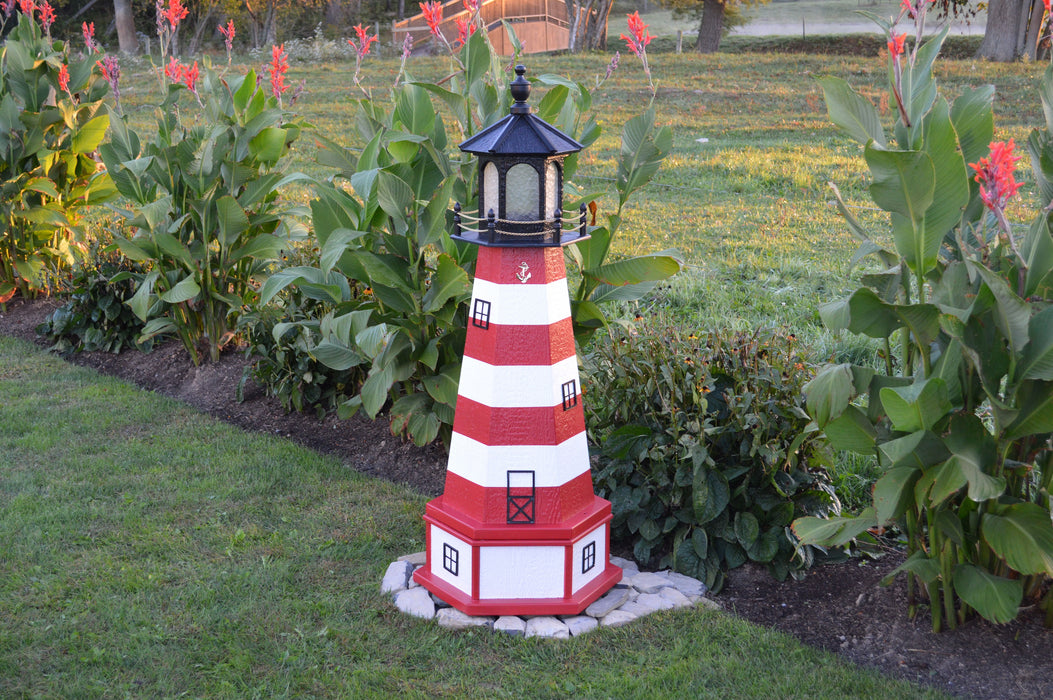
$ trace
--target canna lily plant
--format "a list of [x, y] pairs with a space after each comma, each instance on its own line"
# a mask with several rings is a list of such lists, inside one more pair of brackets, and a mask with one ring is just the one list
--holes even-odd
[[[319, 184], [310, 208], [319, 251], [317, 265], [290, 267], [271, 276], [260, 291], [263, 304], [278, 298], [287, 315], [272, 329], [275, 344], [300, 348], [333, 372], [346, 372], [355, 367], [367, 368], [361, 387], [348, 387], [337, 409], [343, 417], [362, 410], [372, 418], [387, 407], [393, 431], [423, 445], [449, 433], [453, 420], [475, 249], [452, 242], [454, 200], [467, 212], [476, 210], [477, 164], [457, 151], [456, 144], [507, 115], [511, 104], [505, 60], [493, 49], [476, 2], [465, 0], [466, 17], [452, 41], [443, 34], [441, 3], [420, 3], [430, 32], [449, 55], [451, 76], [438, 83], [414, 79], [407, 71], [408, 49], [404, 49], [402, 69], [386, 99], [369, 95], [355, 99], [356, 125], [363, 148], [355, 150], [318, 136], [320, 162], [336, 171], [330, 181]], [[674, 251], [612, 262], [609, 254], [629, 196], [651, 180], [671, 146], [671, 129], [656, 125], [654, 106], [625, 125], [619, 159], [615, 212], [590, 229], [591, 239], [568, 250], [570, 264], [581, 272], [572, 295], [572, 318], [579, 343], [609, 322], [602, 306], [605, 301], [637, 299], [680, 270], [679, 256]], [[587, 146], [599, 138], [600, 128], [591, 114], [592, 95], [584, 85], [553, 74], [533, 79], [548, 90], [535, 105], [539, 116]], [[563, 162], [569, 212], [600, 197], [602, 192], [589, 193], [573, 186], [577, 153]], [[360, 61], [372, 38], [361, 32], [356, 49]], [[300, 372], [303, 384], [313, 383], [315, 371]], [[515, 45], [515, 33], [505, 25]]]
[[1053, 624], [1053, 525], [1050, 518], [1053, 447], [1053, 242], [1050, 223], [1053, 175], [1053, 67], [1047, 70], [1039, 91], [1048, 124], [1031, 134], [1027, 146], [1037, 186], [1039, 214], [1028, 228], [1010, 223], [1005, 207], [1019, 192], [1013, 141], [993, 142], [992, 86], [968, 89], [951, 103], [940, 95], [931, 70], [947, 30], [921, 43], [927, 0], [905, 0], [899, 19], [911, 14], [917, 27], [912, 46], [887, 22], [890, 93], [898, 115], [890, 137], [872, 104], [838, 78], [820, 80], [832, 121], [861, 145], [870, 171], [872, 200], [888, 214], [894, 248], [881, 247], [836, 197], [850, 230], [863, 242], [851, 263], [876, 255], [882, 269], [862, 275], [862, 286], [847, 298], [824, 305], [820, 313], [828, 328], [866, 335], [883, 343], [883, 367], [827, 364], [805, 388], [811, 431], [822, 431], [835, 448], [875, 457], [883, 471], [873, 490], [873, 505], [854, 517], [797, 519], [793, 529], [803, 544], [843, 546], [875, 526], [895, 526], [905, 537], [908, 559], [890, 576], [907, 575], [910, 611], [927, 602], [933, 629], [953, 628], [974, 613], [999, 624], [1015, 619], [1022, 605], [1039, 603]]

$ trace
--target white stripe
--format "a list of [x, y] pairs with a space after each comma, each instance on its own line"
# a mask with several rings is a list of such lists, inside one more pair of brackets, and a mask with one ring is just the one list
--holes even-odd
[[489, 323], [507, 325], [549, 325], [571, 316], [567, 280], [563, 278], [543, 285], [536, 284], [512, 285], [498, 284], [478, 278], [474, 283], [470, 312], [474, 313], [476, 299], [481, 299], [491, 303]]
[[586, 432], [581, 432], [557, 445], [531, 445], [489, 446], [455, 432], [452, 436], [448, 464], [448, 471], [483, 487], [496, 488], [507, 488], [507, 471], [534, 471], [535, 487], [559, 487], [583, 473], [588, 472], [590, 468]]
[[[572, 576], [572, 593], [577, 593], [585, 585], [600, 575], [604, 573], [608, 562], [607, 547], [606, 524], [604, 524], [589, 533], [573, 544]], [[594, 559], [592, 559], [592, 566], [587, 572], [582, 572], [582, 568], [584, 559], [583, 554], [586, 546], [594, 543]]]
[[[430, 569], [433, 575], [458, 589], [469, 596], [473, 593], [471, 588], [472, 576], [472, 547], [466, 542], [443, 529], [435, 525], [431, 525], [431, 536], [429, 558]], [[456, 576], [445, 567], [444, 557], [445, 547], [447, 543], [456, 553]]]
[[563, 400], [562, 384], [574, 379], [576, 392], [580, 394], [580, 384], [576, 356], [571, 356], [552, 365], [492, 365], [467, 356], [463, 358], [458, 391], [459, 395], [492, 408], [503, 407], [549, 407], [561, 405]]
[[520, 599], [529, 598], [562, 598], [564, 593], [565, 548], [532, 546], [514, 547], [490, 547], [482, 546], [479, 550], [480, 563], [479, 580], [479, 597], [484, 600], [506, 598]]

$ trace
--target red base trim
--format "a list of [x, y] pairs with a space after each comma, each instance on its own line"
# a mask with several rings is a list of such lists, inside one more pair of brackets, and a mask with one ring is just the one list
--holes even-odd
[[413, 576], [414, 580], [441, 599], [468, 615], [573, 615], [581, 612], [622, 579], [622, 570], [617, 566], [608, 562], [604, 571], [574, 594], [560, 599], [494, 599], [484, 600], [474, 599], [433, 575], [427, 566], [418, 569]]
[[426, 504], [424, 521], [438, 525], [472, 543], [494, 544], [493, 540], [513, 541], [520, 543], [527, 539], [550, 545], [553, 540], [574, 540], [611, 518], [611, 503], [593, 494], [590, 473], [585, 473], [571, 482], [574, 486], [555, 487], [551, 489], [539, 489], [534, 524], [507, 523], [507, 501], [504, 489], [486, 489], [448, 472], [445, 493]]

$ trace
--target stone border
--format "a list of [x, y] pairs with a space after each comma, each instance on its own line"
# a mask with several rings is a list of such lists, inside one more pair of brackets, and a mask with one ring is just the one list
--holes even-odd
[[635, 562], [612, 556], [609, 561], [623, 569], [623, 579], [603, 596], [591, 604], [579, 615], [553, 616], [469, 616], [454, 608], [412, 580], [413, 571], [425, 564], [427, 555], [423, 552], [403, 556], [389, 565], [381, 584], [381, 592], [392, 594], [396, 607], [405, 614], [436, 621], [442, 627], [450, 629], [487, 628], [514, 636], [555, 638], [564, 639], [591, 631], [601, 626], [617, 627], [660, 610], [698, 606], [719, 609], [719, 604], [704, 596], [708, 588], [699, 580], [670, 571], [640, 572]]

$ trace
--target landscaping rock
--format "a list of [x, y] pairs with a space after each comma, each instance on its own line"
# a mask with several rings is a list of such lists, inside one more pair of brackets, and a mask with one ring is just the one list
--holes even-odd
[[586, 615], [596, 618], [601, 618], [605, 616], [610, 612], [624, 603], [628, 600], [628, 589], [616, 586], [599, 599], [588, 606], [585, 611]]
[[599, 620], [599, 625], [606, 627], [619, 627], [635, 620], [637, 616], [624, 610], [618, 609], [611, 612]]
[[631, 614], [636, 618], [644, 617], [653, 613], [657, 610], [651, 607], [635, 602], [636, 601], [626, 603], [615, 611], [613, 612], [623, 612]]
[[389, 565], [382, 581], [381, 588], [381, 593], [393, 593], [408, 587], [409, 579], [415, 567], [410, 563], [402, 561], [395, 561]]
[[641, 593], [656, 593], [661, 589], [671, 585], [669, 580], [652, 572], [643, 572], [632, 577], [628, 582]]
[[673, 608], [690, 607], [693, 602], [683, 593], [678, 589], [673, 587], [669, 587], [661, 590], [658, 595], [671, 602]]
[[713, 610], [723, 610], [722, 606], [716, 601], [706, 597], [702, 597], [697, 601], [696, 605], [707, 608]]
[[476, 627], [491, 627], [494, 623], [492, 617], [486, 616], [470, 616], [454, 608], [450, 607], [439, 610], [436, 615], [436, 620], [440, 626], [450, 629], [464, 629]]
[[433, 593], [431, 593], [430, 596], [437, 609], [442, 609], [451, 607], [451, 605], [437, 596]]
[[685, 575], [670, 571], [658, 572], [658, 575], [668, 580], [670, 584], [685, 596], [696, 595], [701, 595], [708, 589], [702, 582], [696, 579]]
[[396, 607], [401, 611], [407, 614], [426, 619], [434, 619], [436, 612], [436, 606], [426, 589], [419, 587], [397, 592], [394, 599]]
[[423, 551], [405, 555], [399, 557], [397, 561], [407, 561], [415, 567], [425, 566], [427, 558], [426, 552]]
[[586, 615], [579, 615], [562, 620], [567, 627], [571, 636], [575, 636], [589, 632], [597, 628], [599, 623], [596, 618]]
[[526, 623], [522, 618], [515, 616], [501, 616], [494, 622], [493, 630], [508, 634], [514, 637], [518, 637], [525, 636]]
[[610, 562], [623, 569], [624, 574], [626, 577], [630, 577], [640, 572], [639, 569], [638, 564], [634, 561], [619, 557], [613, 556], [610, 558]]
[[557, 618], [549, 616], [532, 617], [526, 621], [525, 637], [537, 637], [563, 639], [567, 639], [570, 635], [569, 628]]
[[[671, 609], [677, 606], [672, 600], [665, 597], [660, 593], [641, 593], [635, 602], [636, 604], [649, 608], [653, 611]], [[671, 589], [663, 588], [662, 592]]]

